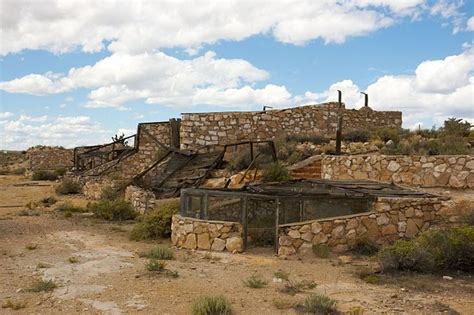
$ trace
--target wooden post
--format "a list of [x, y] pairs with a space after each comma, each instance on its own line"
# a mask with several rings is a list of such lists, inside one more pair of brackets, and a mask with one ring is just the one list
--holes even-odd
[[170, 127], [169, 125], [170, 131], [170, 147], [178, 149], [180, 148], [180, 127], [181, 119], [175, 119], [173, 118], [169, 120]]
[[208, 195], [207, 193], [202, 197], [201, 198], [201, 207], [202, 219], [208, 220]]
[[254, 157], [254, 152], [253, 143], [254, 142], [250, 141], [250, 154], [251, 158], [250, 161], [253, 161]]
[[342, 132], [342, 115], [341, 111], [342, 105], [342, 93], [339, 89], [338, 92], [338, 104], [339, 102], [338, 109], [338, 118], [336, 132], [336, 155], [340, 155], [341, 153]]

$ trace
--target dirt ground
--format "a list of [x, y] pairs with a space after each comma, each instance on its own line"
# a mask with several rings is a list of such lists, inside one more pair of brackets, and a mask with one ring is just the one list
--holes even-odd
[[[355, 258], [351, 264], [340, 265], [336, 256], [324, 260], [312, 256], [283, 259], [275, 257], [271, 249], [255, 249], [245, 254], [212, 253], [212, 259], [204, 252], [173, 249], [177, 258], [168, 262], [166, 268], [180, 273], [177, 278], [146, 271], [147, 258], [139, 258], [139, 253], [152, 248], [158, 243], [169, 244], [169, 239], [158, 242], [134, 242], [127, 239], [131, 224], [112, 224], [78, 214], [68, 218], [51, 208], [46, 208], [24, 215], [24, 205], [31, 200], [36, 201], [54, 194], [54, 182], [32, 182], [18, 176], [0, 176], [0, 302], [26, 302], [26, 307], [15, 311], [8, 308], [0, 308], [1, 313], [35, 314], [80, 313], [103, 314], [138, 313], [151, 314], [190, 314], [192, 301], [198, 296], [222, 294], [230, 301], [236, 314], [298, 314], [291, 305], [301, 303], [310, 292], [324, 293], [337, 301], [338, 310], [344, 312], [358, 306], [364, 309], [364, 314], [457, 314], [471, 314], [474, 307], [474, 283], [471, 276], [451, 274], [452, 280], [447, 280], [440, 276], [409, 275], [388, 279], [382, 284], [368, 284], [358, 278], [357, 270], [374, 263], [368, 258]], [[292, 295], [279, 292], [286, 285], [273, 277], [276, 271], [286, 271], [291, 281], [314, 281], [317, 287]], [[28, 290], [39, 279], [54, 281], [59, 286], [52, 291], [35, 293]], [[258, 289], [252, 289], [245, 286], [243, 280], [253, 275], [259, 275], [268, 281], [268, 286]], [[78, 197], [55, 197], [63, 200], [67, 199], [76, 204], [83, 205], [88, 202]], [[275, 301], [288, 306], [279, 310], [275, 305]]]

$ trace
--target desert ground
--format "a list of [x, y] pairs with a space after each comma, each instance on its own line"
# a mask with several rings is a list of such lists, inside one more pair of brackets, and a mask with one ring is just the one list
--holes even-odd
[[[74, 314], [79, 313], [102, 314], [139, 313], [148, 314], [190, 314], [192, 302], [197, 296], [222, 294], [230, 301], [236, 314], [298, 314], [298, 306], [310, 292], [323, 293], [336, 300], [338, 310], [343, 313], [355, 308], [363, 309], [365, 314], [471, 314], [474, 307], [474, 280], [467, 274], [423, 275], [404, 274], [395, 276], [383, 276], [381, 283], [369, 284], [359, 278], [358, 270], [377, 267], [373, 258], [353, 256], [350, 263], [341, 263], [336, 255], [325, 259], [316, 257], [311, 254], [278, 259], [270, 248], [258, 248], [242, 254], [212, 253], [174, 249], [175, 260], [169, 260], [166, 269], [179, 273], [176, 278], [146, 270], [147, 258], [141, 258], [139, 254], [154, 247], [158, 244], [169, 245], [169, 239], [152, 242], [135, 242], [129, 240], [128, 235], [133, 223], [110, 223], [81, 214], [68, 217], [51, 207], [24, 211], [26, 203], [54, 195], [55, 182], [33, 182], [21, 176], [0, 176], [0, 301], [4, 304], [7, 300], [25, 304], [22, 309], [0, 308], [1, 313], [30, 314]], [[311, 281], [317, 285], [292, 295], [281, 292], [287, 281], [275, 278], [276, 271], [287, 272], [290, 282]], [[30, 292], [30, 288], [38, 279], [53, 280], [58, 287], [49, 292]], [[253, 289], [246, 286], [242, 281], [253, 275], [259, 275], [269, 283], [263, 288]], [[61, 201], [68, 200], [77, 205], [83, 205], [88, 202], [80, 197], [55, 197]]]

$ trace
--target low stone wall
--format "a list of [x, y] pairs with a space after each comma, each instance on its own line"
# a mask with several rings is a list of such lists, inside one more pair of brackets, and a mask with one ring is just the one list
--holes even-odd
[[372, 211], [366, 213], [348, 216], [308, 221], [282, 225], [279, 226], [279, 255], [289, 255], [299, 252], [310, 251], [313, 244], [326, 244], [335, 252], [341, 252], [346, 251], [356, 244], [361, 239], [366, 238], [380, 245], [390, 243], [400, 238], [411, 238], [428, 229], [431, 225], [446, 222], [450, 219], [442, 213], [443, 198], [380, 198], [373, 204]]
[[450, 156], [446, 155], [434, 156], [398, 156], [376, 155], [365, 155], [363, 156], [326, 156], [321, 161], [321, 170], [322, 178], [327, 179], [367, 179], [392, 182], [398, 184], [425, 187], [474, 188], [474, 156], [464, 155], [457, 155]]
[[26, 156], [29, 161], [29, 167], [28, 165], [30, 171], [43, 170], [54, 170], [62, 168], [68, 169], [72, 168], [73, 164], [73, 150], [60, 147], [56, 147], [38, 146], [39, 147], [34, 147], [27, 150]]
[[212, 221], [202, 220], [174, 215], [172, 219], [172, 230], [171, 241], [174, 246], [190, 249], [196, 249], [216, 251], [222, 251], [226, 250], [233, 253], [243, 251], [243, 238], [242, 234], [243, 228], [241, 224], [236, 222]]
[[125, 191], [125, 197], [124, 195], [125, 200], [130, 202], [135, 210], [142, 214], [147, 212], [155, 208], [156, 202], [156, 198], [155, 194], [151, 191], [146, 190], [141, 188], [137, 186], [128, 186]]
[[105, 178], [89, 178], [85, 179], [81, 178], [76, 179], [83, 183], [83, 192], [84, 196], [88, 199], [95, 200], [99, 200], [101, 197], [102, 192], [104, 188], [109, 187], [115, 188], [118, 186], [112, 180]]

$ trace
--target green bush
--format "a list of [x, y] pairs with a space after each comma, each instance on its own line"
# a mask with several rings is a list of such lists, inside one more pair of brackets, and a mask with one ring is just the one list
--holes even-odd
[[82, 191], [82, 187], [80, 183], [68, 178], [65, 178], [61, 183], [61, 184], [56, 187], [56, 193], [60, 195], [77, 194], [78, 194]]
[[374, 132], [376, 137], [383, 141], [384, 142], [391, 140], [395, 143], [399, 142], [401, 138], [401, 132], [403, 131], [397, 128], [381, 128], [383, 129], [378, 129]]
[[102, 189], [100, 197], [101, 200], [107, 200], [112, 201], [118, 199], [120, 199], [122, 196], [121, 191], [110, 186], [107, 186]]
[[88, 211], [84, 208], [76, 206], [73, 206], [72, 203], [68, 202], [66, 202], [58, 205], [56, 208], [57, 211], [68, 213], [80, 213]]
[[452, 118], [447, 119], [449, 120], [444, 121], [444, 125], [441, 129], [440, 127], [441, 134], [447, 136], [464, 137], [468, 137], [473, 126], [467, 121], [463, 121], [463, 119], [454, 118], [454, 117]]
[[354, 130], [344, 134], [343, 136], [343, 140], [350, 142], [367, 142], [370, 138], [370, 132], [366, 130], [361, 129], [359, 130]]
[[66, 174], [67, 170], [66, 168], [62, 167], [61, 168], [57, 168], [55, 171], [55, 173], [59, 176], [64, 176]]
[[278, 161], [271, 164], [264, 169], [263, 180], [266, 182], [285, 181], [290, 179], [289, 173], [287, 169], [282, 163]]
[[149, 271], [159, 272], [164, 271], [164, 270], [166, 266], [166, 262], [154, 259], [151, 259], [146, 265], [146, 269]]
[[373, 241], [369, 239], [365, 238], [361, 238], [356, 241], [356, 244], [352, 247], [351, 251], [355, 254], [359, 255], [370, 256], [375, 255], [379, 250], [380, 249], [378, 245]]
[[315, 144], [320, 144], [329, 143], [329, 138], [326, 137], [318, 133], [314, 133], [312, 134], [297, 134], [287, 135], [286, 137], [286, 141], [289, 142], [301, 142], [299, 143], [309, 142]]
[[40, 203], [46, 207], [49, 207], [53, 205], [57, 202], [56, 198], [52, 196], [49, 196], [51, 197], [48, 197], [41, 199]]
[[168, 237], [171, 235], [171, 221], [173, 215], [179, 213], [179, 203], [176, 199], [159, 205], [154, 209], [145, 214], [138, 223], [136, 223], [131, 233], [130, 238], [133, 240], [156, 239]]
[[57, 180], [59, 176], [53, 171], [43, 170], [40, 170], [33, 172], [32, 179], [35, 180], [47, 180], [52, 181]]
[[266, 286], [267, 285], [267, 281], [266, 281], [259, 276], [255, 275], [254, 275], [243, 281], [245, 285], [246, 286], [250, 288], [262, 288]]
[[326, 258], [329, 257], [330, 253], [330, 250], [328, 246], [324, 244], [313, 244], [312, 246], [312, 250], [314, 254], [318, 257], [322, 258]]
[[196, 299], [193, 304], [192, 309], [192, 315], [228, 315], [232, 314], [232, 309], [231, 305], [224, 296], [204, 296]]
[[136, 218], [138, 214], [133, 208], [131, 204], [123, 200], [115, 200], [113, 201], [103, 200], [96, 202], [92, 203], [87, 206], [88, 211], [93, 212], [96, 217], [107, 220], [112, 221], [119, 221], [130, 220]]
[[153, 249], [143, 254], [143, 256], [152, 259], [169, 260], [173, 259], [173, 252], [170, 248], [162, 246], [158, 246]]
[[306, 312], [313, 314], [330, 314], [336, 312], [336, 301], [324, 295], [320, 294], [310, 294], [305, 300], [303, 305]]
[[474, 226], [466, 226], [464, 227], [456, 227], [443, 230], [439, 230], [433, 229], [425, 232], [413, 240], [398, 240], [393, 245], [383, 248], [378, 255], [383, 271], [396, 271], [439, 272], [445, 270], [449, 270], [474, 271]]

